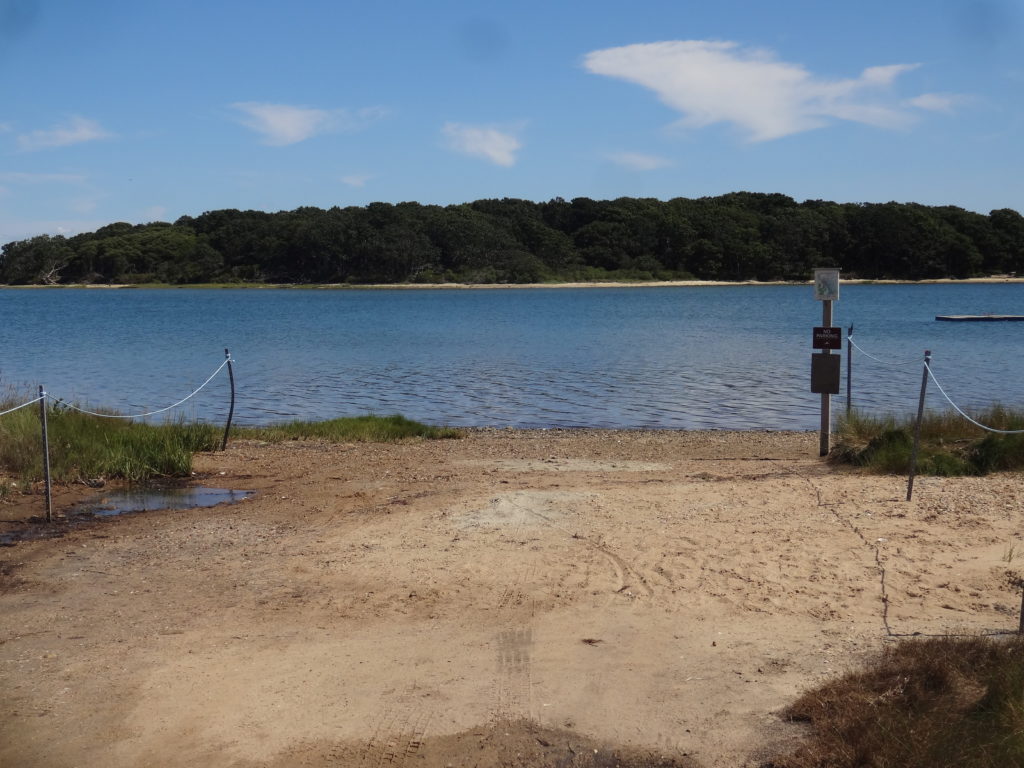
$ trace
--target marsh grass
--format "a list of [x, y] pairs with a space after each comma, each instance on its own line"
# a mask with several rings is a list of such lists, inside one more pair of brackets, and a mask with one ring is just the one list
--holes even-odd
[[764, 763], [764, 768], [867, 768], [992, 768], [1024, 765], [1024, 637], [1001, 638], [938, 638], [908, 641], [892, 646], [870, 665], [804, 694], [782, 713], [788, 720], [809, 723], [809, 733], [797, 749]]
[[274, 442], [293, 440], [316, 439], [334, 442], [391, 442], [413, 438], [438, 439], [456, 439], [462, 434], [456, 429], [426, 425], [399, 415], [382, 416], [366, 415], [357, 417], [345, 417], [316, 422], [298, 421], [264, 427], [245, 427], [232, 431], [236, 437]]
[[[1002, 435], [987, 432], [975, 426], [953, 411], [926, 414], [922, 424], [918, 474], [946, 476], [983, 475], [993, 471], [1024, 469], [1024, 434]], [[911, 455], [915, 423], [915, 417], [873, 416], [854, 411], [850, 416], [841, 420], [836, 433], [836, 443], [831, 455], [832, 460], [866, 467], [880, 473], [901, 474], [907, 472]], [[1000, 406], [971, 414], [976, 420], [993, 428], [1007, 430], [1024, 429], [1024, 412]]]
[[[180, 418], [160, 425], [90, 416], [58, 404], [48, 406], [47, 415], [50, 450], [51, 479], [56, 483], [69, 483], [99, 479], [122, 479], [132, 483], [145, 482], [156, 478], [189, 476], [194, 453], [219, 449], [222, 433], [221, 427]], [[263, 428], [240, 428], [233, 430], [233, 436], [276, 442], [288, 440], [317, 439], [338, 442], [390, 442], [411, 438], [442, 439], [460, 437], [458, 430], [429, 426], [395, 415], [341, 418], [320, 422], [295, 422]], [[22, 488], [43, 478], [42, 443], [38, 406], [30, 406], [0, 417], [0, 472], [7, 477], [0, 484], [0, 499], [12, 492], [14, 478]], [[9, 396], [0, 401], [0, 412], [30, 398]]]
[[[211, 450], [218, 446], [219, 429], [212, 425], [188, 422], [183, 419], [157, 424], [140, 423], [117, 419], [103, 419], [52, 405], [47, 409], [51, 479], [58, 484], [97, 479], [119, 478], [132, 482], [143, 482], [156, 477], [186, 476], [191, 473], [193, 453]], [[0, 418], [0, 470], [27, 483], [43, 479], [42, 438], [37, 407], [28, 407]]]

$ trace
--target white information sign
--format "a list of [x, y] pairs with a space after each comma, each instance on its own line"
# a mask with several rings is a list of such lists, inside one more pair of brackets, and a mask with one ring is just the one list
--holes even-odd
[[814, 299], [821, 301], [834, 301], [839, 299], [839, 280], [840, 270], [832, 268], [820, 268], [814, 270]]

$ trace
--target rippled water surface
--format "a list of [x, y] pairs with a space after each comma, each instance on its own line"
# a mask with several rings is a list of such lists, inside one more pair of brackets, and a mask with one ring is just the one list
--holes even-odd
[[[24, 393], [41, 384], [55, 396], [130, 413], [171, 405], [201, 383], [223, 360], [225, 346], [232, 351], [238, 392], [235, 422], [246, 424], [398, 411], [414, 419], [459, 426], [587, 426], [634, 428], [816, 429], [820, 399], [808, 391], [812, 326], [821, 324], [821, 308], [808, 286], [738, 286], [475, 290], [0, 290], [0, 385]], [[854, 325], [854, 341], [877, 358], [912, 364], [890, 368], [855, 353], [853, 401], [858, 406], [905, 413], [916, 407], [924, 348], [933, 350], [935, 375], [958, 404], [969, 407], [999, 402], [1024, 406], [1024, 323], [941, 323], [935, 314], [1024, 314], [1024, 285], [845, 285], [835, 308], [835, 325]], [[228, 380], [224, 372], [179, 411], [188, 417], [222, 421], [228, 407]], [[932, 393], [930, 406], [941, 406], [940, 395]], [[845, 394], [835, 398], [836, 409], [844, 408]]]

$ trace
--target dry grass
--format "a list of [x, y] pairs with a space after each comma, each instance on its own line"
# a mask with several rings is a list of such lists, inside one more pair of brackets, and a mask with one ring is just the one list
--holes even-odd
[[789, 754], [775, 757], [762, 768], [1003, 768], [1024, 765], [1024, 637], [1009, 636], [1002, 638], [944, 638], [906, 641], [888, 649], [874, 664], [804, 694], [784, 712], [789, 720], [809, 723], [807, 740]]

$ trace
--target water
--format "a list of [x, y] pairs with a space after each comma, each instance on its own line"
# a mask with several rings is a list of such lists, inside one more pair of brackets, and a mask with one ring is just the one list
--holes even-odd
[[212, 506], [222, 503], [235, 503], [252, 495], [253, 491], [211, 488], [199, 486], [162, 488], [154, 487], [134, 487], [113, 491], [93, 499], [86, 500], [75, 505], [69, 512], [69, 516], [89, 515], [103, 517], [116, 516], [128, 513], [172, 509], [177, 510]]
[[[711, 287], [467, 290], [0, 290], [0, 385], [30, 393], [41, 382], [54, 396], [133, 414], [171, 404], [200, 384], [223, 360], [223, 347], [232, 349], [238, 390], [235, 423], [251, 424], [374, 413], [401, 413], [415, 419], [456, 426], [778, 429], [816, 429], [821, 398], [808, 392], [812, 326], [821, 325], [821, 308], [808, 285]], [[855, 325], [855, 340], [869, 353], [890, 361], [920, 360], [926, 347], [934, 352], [934, 371], [949, 394], [964, 408], [992, 404], [1024, 405], [1024, 323], [936, 323], [935, 314], [1024, 313], [1024, 284], [972, 285], [844, 285], [835, 309], [834, 325]], [[903, 368], [884, 367], [858, 354], [854, 357], [854, 403], [860, 407], [901, 413], [915, 410], [922, 367], [916, 362]], [[187, 417], [222, 422], [229, 406], [226, 371], [178, 411]], [[942, 405], [934, 389], [929, 405]]]
[[[77, 503], [67, 511], [65, 519], [73, 524], [89, 518], [117, 516], [130, 513], [170, 509], [177, 510], [212, 506], [222, 503], [236, 503], [252, 495], [255, 491], [248, 491], [191, 486], [183, 487], [133, 487], [111, 491], [100, 496]], [[29, 525], [18, 529], [0, 532], [0, 547], [14, 546], [20, 542], [41, 539], [58, 538], [66, 533], [67, 527]]]

